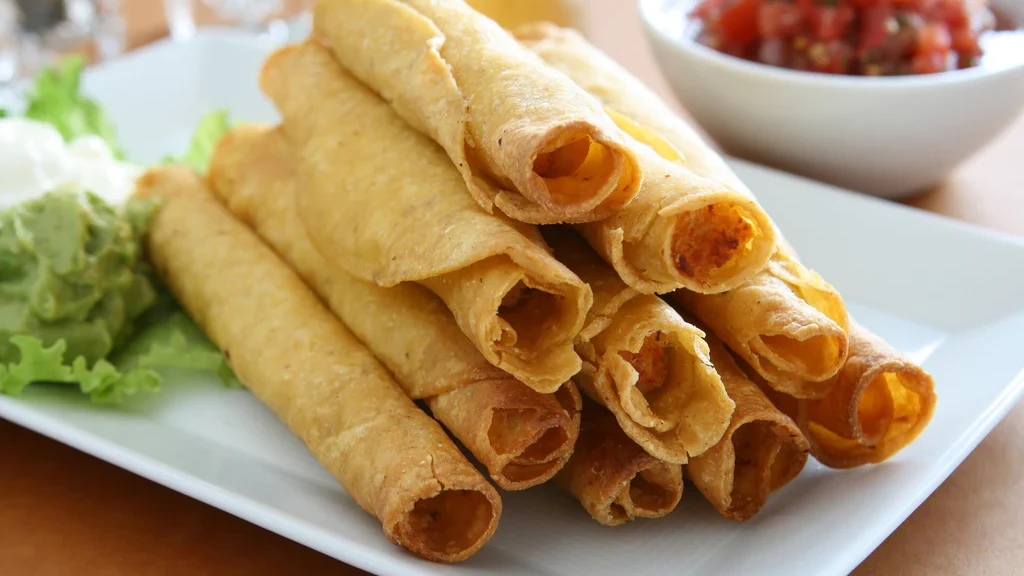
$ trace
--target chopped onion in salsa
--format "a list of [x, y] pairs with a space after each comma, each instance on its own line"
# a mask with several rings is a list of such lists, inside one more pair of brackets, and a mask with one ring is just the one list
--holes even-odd
[[935, 73], [974, 66], [982, 54], [979, 39], [982, 33], [995, 28], [995, 18], [984, 0], [704, 0], [689, 15], [702, 23], [696, 40], [701, 43], [723, 53], [770, 65], [805, 71], [857, 75], [899, 75]]

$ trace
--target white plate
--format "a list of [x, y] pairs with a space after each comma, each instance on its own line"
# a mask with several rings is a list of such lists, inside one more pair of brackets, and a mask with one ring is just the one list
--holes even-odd
[[[680, 508], [668, 518], [606, 529], [591, 521], [576, 502], [549, 487], [505, 495], [505, 510], [497, 534], [479, 554], [458, 567], [429, 564], [386, 542], [376, 521], [358, 509], [282, 424], [247, 392], [223, 389], [213, 381], [178, 374], [160, 396], [125, 408], [96, 408], [66, 390], [33, 387], [20, 399], [0, 397], [1, 416], [361, 568], [384, 574], [466, 574], [525, 573], [554, 574], [844, 574], [857, 565], [937, 487], [1009, 410], [1024, 388], [1024, 301], [1024, 243], [901, 206], [889, 204], [738, 161], [734, 165], [806, 260], [841, 290], [858, 319], [919, 361], [935, 376], [940, 401], [931, 425], [915, 444], [884, 465], [840, 472], [811, 462], [795, 482], [773, 495], [760, 515], [741, 525], [720, 519], [694, 488], [688, 487]], [[90, 72], [86, 84], [108, 107], [130, 156], [145, 162], [182, 148], [193, 125], [205, 111], [226, 106], [243, 120], [273, 120], [276, 114], [256, 89], [256, 73], [269, 45], [226, 32], [205, 32], [188, 45], [161, 43]]]

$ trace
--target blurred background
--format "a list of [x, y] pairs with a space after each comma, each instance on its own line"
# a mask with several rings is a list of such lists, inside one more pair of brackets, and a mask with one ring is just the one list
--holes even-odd
[[[0, 86], [31, 77], [47, 64], [67, 53], [84, 53], [93, 63], [114, 57], [128, 50], [169, 35], [176, 40], [187, 41], [201, 26], [228, 26], [245, 28], [283, 40], [291, 33], [307, 30], [313, 0], [0, 0]], [[507, 26], [538, 19], [544, 19], [579, 28], [585, 28], [584, 0], [470, 0], [470, 4]]]

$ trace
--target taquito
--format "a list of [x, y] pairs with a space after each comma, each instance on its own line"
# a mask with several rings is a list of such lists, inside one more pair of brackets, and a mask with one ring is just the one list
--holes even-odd
[[640, 166], [621, 133], [594, 98], [521, 47], [509, 33], [459, 0], [321, 0], [314, 9], [314, 33], [327, 41], [338, 62], [387, 100], [404, 120], [443, 146], [474, 198], [489, 214], [495, 207], [515, 220], [537, 224], [589, 221], [605, 217], [628, 203], [636, 194], [643, 177]]
[[811, 453], [821, 463], [834, 468], [849, 468], [883, 462], [914, 441], [930, 422], [937, 401], [932, 376], [881, 338], [855, 322], [851, 322], [849, 356], [844, 367], [834, 379], [831, 389], [823, 399], [801, 400], [770, 392], [770, 396], [778, 407], [792, 416], [809, 440]]
[[690, 460], [686, 467], [687, 476], [723, 517], [739, 521], [749, 519], [763, 507], [769, 494], [787, 484], [799, 474], [806, 464], [809, 449], [808, 442], [793, 421], [774, 406], [756, 384], [747, 378], [725, 347], [716, 337], [707, 336], [711, 359], [736, 407], [727, 430], [720, 442], [703, 454]]
[[711, 180], [697, 176], [683, 165], [665, 160], [647, 147], [633, 141], [646, 177], [635, 200], [607, 219], [577, 225], [577, 229], [610, 264], [629, 286], [642, 293], [665, 293], [682, 288], [701, 293], [718, 293], [737, 287], [755, 275], [765, 266], [775, 247], [775, 230], [769, 218], [753, 198], [741, 195]]
[[296, 173], [294, 156], [279, 129], [242, 125], [223, 137], [213, 155], [208, 176], [215, 192], [238, 218], [252, 227], [309, 284], [320, 297], [389, 370], [411, 399], [423, 399], [433, 414], [488, 470], [492, 479], [503, 489], [516, 490], [534, 486], [551, 478], [566, 463], [578, 435], [580, 423], [580, 397], [571, 381], [552, 395], [538, 393], [487, 362], [461, 332], [447, 309], [438, 298], [422, 287], [408, 282], [386, 289], [358, 279], [327, 262], [311, 244], [295, 209]]
[[544, 232], [559, 259], [592, 287], [595, 300], [575, 347], [583, 360], [583, 367], [575, 380], [588, 396], [609, 410], [627, 435], [655, 458], [672, 463], [685, 463], [688, 457], [702, 453], [720, 440], [729, 423], [734, 406], [709, 358], [703, 332], [684, 320], [672, 307], [656, 296], [640, 294], [625, 285], [615, 272], [577, 236], [567, 229], [551, 229]]
[[289, 427], [341, 484], [356, 503], [379, 520], [388, 539], [431, 561], [449, 562], [465, 560], [493, 535], [502, 508], [498, 493], [463, 456], [435, 421], [418, 409], [363, 346], [342, 326], [298, 277], [244, 225], [233, 218], [206, 189], [200, 177], [181, 165], [151, 170], [137, 181], [137, 195], [165, 201], [147, 233], [147, 251], [158, 273], [188, 313], [222, 351], [241, 381]]
[[553, 392], [581, 368], [571, 340], [580, 330], [593, 298], [587, 286], [549, 254], [537, 228], [484, 212], [465, 192], [465, 184], [444, 153], [424, 136], [414, 131], [379, 97], [341, 69], [325, 48], [311, 42], [278, 50], [264, 65], [260, 83], [282, 113], [284, 133], [296, 153], [300, 186], [296, 201], [300, 217], [315, 247], [331, 262], [358, 278], [388, 287], [403, 281], [418, 281], [442, 298], [469, 339], [490, 363], [509, 373], [541, 393]]
[[[684, 290], [673, 293], [687, 308], [778, 390], [799, 397], [821, 397], [828, 391], [827, 380], [836, 374], [845, 361], [848, 344], [845, 331], [849, 322], [846, 308], [838, 292], [818, 275], [801, 264], [792, 250], [776, 230], [776, 247], [766, 267], [742, 287], [719, 294], [701, 294]], [[744, 197], [754, 198], [750, 191], [721, 158], [691, 127], [640, 81], [575, 32], [548, 24], [533, 24], [520, 28], [516, 33], [524, 44], [601, 101], [624, 130], [666, 159], [681, 163], [692, 172]], [[605, 257], [615, 263], [615, 254], [606, 254], [594, 240]]]
[[554, 482], [557, 486], [573, 495], [596, 521], [607, 526], [619, 525], [639, 517], [646, 518], [662, 517], [674, 510], [683, 492], [682, 467], [678, 464], [661, 461], [649, 454], [626, 436], [611, 413], [589, 402], [584, 411], [582, 428], [576, 448], [566, 467], [556, 475]]
[[[624, 131], [639, 139], [630, 138], [629, 142], [639, 158], [645, 177], [637, 196], [632, 202], [607, 219], [581, 224], [577, 227], [594, 248], [612, 265], [627, 284], [642, 293], [663, 293], [682, 288], [702, 293], [718, 293], [737, 287], [764, 267], [775, 248], [775, 229], [768, 216], [752, 196], [731, 188], [726, 184], [699, 175], [687, 165], [687, 159], [668, 142], [652, 149], [642, 129], [620, 112], [609, 108], [608, 112]], [[522, 43], [602, 99], [605, 95], [600, 89], [617, 81], [620, 70], [591, 70], [606, 65], [608, 59], [573, 33], [546, 23], [523, 26], [515, 30]]]

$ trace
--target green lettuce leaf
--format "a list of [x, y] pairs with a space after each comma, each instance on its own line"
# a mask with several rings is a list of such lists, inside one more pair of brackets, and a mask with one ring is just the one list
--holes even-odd
[[31, 383], [41, 382], [75, 384], [96, 403], [120, 403], [126, 398], [144, 392], [154, 392], [160, 388], [161, 377], [152, 370], [140, 367], [123, 373], [106, 360], [99, 360], [90, 368], [84, 358], [80, 356], [69, 365], [64, 362], [66, 343], [62, 338], [48, 348], [37, 338], [20, 335], [11, 337], [12, 344], [20, 350], [20, 361], [5, 366], [0, 363], [0, 392], [17, 397]]
[[55, 127], [67, 141], [86, 135], [95, 135], [103, 139], [117, 158], [124, 159], [124, 154], [117, 140], [114, 127], [104, 111], [98, 103], [81, 93], [81, 75], [86, 63], [82, 56], [72, 56], [63, 59], [52, 67], [46, 69], [37, 75], [34, 87], [29, 94], [25, 117], [48, 123]]
[[187, 165], [200, 174], [206, 174], [211, 157], [218, 142], [233, 127], [227, 110], [222, 109], [206, 114], [199, 122], [194, 132], [187, 149], [182, 156], [170, 156], [164, 159], [163, 163], [179, 163]]
[[169, 304], [153, 312], [159, 319], [150, 321], [149, 325], [141, 330], [125, 349], [115, 355], [114, 363], [123, 370], [173, 368], [189, 369], [215, 374], [226, 387], [236, 388], [242, 386], [219, 350], [177, 305]]
[[127, 398], [143, 393], [157, 392], [163, 384], [162, 369], [185, 369], [215, 374], [225, 387], [240, 388], [240, 383], [221, 353], [179, 307], [166, 290], [160, 290], [161, 300], [140, 322], [140, 327], [135, 337], [109, 360], [102, 358], [90, 366], [86, 358], [79, 356], [69, 363], [64, 358], [68, 343], [61, 338], [48, 348], [39, 338], [25, 335], [12, 336], [9, 342], [20, 351], [19, 361], [5, 365], [0, 362], [0, 393], [17, 396], [31, 383], [62, 383], [75, 385], [94, 402], [100, 404], [119, 404]]

